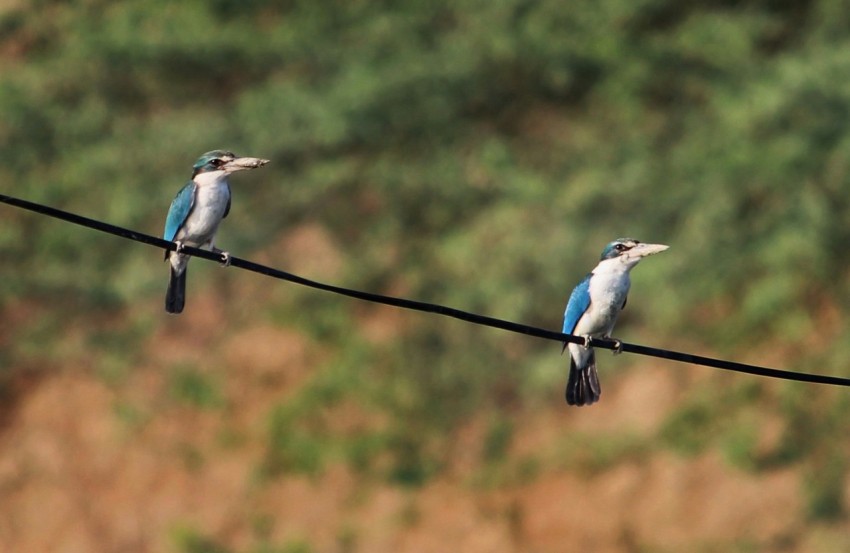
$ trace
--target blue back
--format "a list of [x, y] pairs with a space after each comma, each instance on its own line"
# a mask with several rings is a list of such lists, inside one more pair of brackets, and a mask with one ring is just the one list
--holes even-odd
[[587, 310], [590, 304], [590, 299], [589, 286], [592, 273], [588, 273], [585, 277], [574, 289], [571, 294], [566, 308], [563, 328], [562, 332], [572, 335], [578, 322]]
[[178, 232], [185, 222], [194, 204], [196, 185], [191, 179], [178, 193], [172, 202], [167, 215], [163, 238], [173, 242]]

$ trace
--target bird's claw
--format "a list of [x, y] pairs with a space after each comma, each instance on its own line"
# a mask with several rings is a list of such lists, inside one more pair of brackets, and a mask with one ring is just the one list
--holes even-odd
[[181, 253], [185, 248], [185, 244], [181, 241], [175, 241], [176, 246], [174, 251], [176, 252], [174, 253]]
[[615, 346], [611, 353], [614, 355], [618, 355], [622, 353], [623, 349], [623, 345], [621, 340], [613, 338], [609, 336], [606, 336], [605, 338], [614, 342]]
[[586, 335], [582, 336], [583, 340], [584, 340], [583, 347], [586, 348], [590, 348], [591, 346], [592, 337], [589, 335]]
[[211, 251], [221, 256], [220, 264], [224, 267], [230, 266], [231, 262], [231, 254], [228, 252], [215, 247], [211, 247]]

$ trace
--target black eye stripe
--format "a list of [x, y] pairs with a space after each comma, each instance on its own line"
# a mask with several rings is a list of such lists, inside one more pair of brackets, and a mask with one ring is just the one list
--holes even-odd
[[628, 251], [632, 249], [641, 242], [635, 241], [630, 243], [618, 243], [614, 245], [614, 249], [619, 252], [623, 252]]

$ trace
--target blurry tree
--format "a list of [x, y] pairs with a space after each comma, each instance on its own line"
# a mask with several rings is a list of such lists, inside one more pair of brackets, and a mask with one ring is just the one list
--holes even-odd
[[[218, 146], [270, 158], [274, 163], [235, 189], [234, 208], [220, 239], [242, 255], [265, 245], [265, 239], [309, 220], [325, 226], [346, 254], [341, 283], [378, 291], [403, 290], [406, 295], [552, 328], [560, 327], [561, 310], [572, 285], [592, 266], [604, 242], [623, 235], [672, 244], [671, 251], [638, 271], [629, 312], [660, 346], [680, 337], [728, 353], [758, 344], [790, 352], [787, 365], [841, 371], [850, 349], [844, 297], [850, 296], [850, 213], [846, 194], [850, 153], [850, 38], [845, 1], [769, 2], [764, 0], [689, 2], [670, 0], [481, 0], [380, 2], [276, 0], [60, 2], [44, 1], [0, 8], [0, 178], [10, 193], [150, 232], [159, 232], [169, 202], [198, 154]], [[164, 271], [157, 252], [53, 221], [3, 209], [0, 307], [27, 313], [0, 334], [4, 372], [52, 356], [85, 355], [84, 349], [57, 337], [70, 317], [92, 319], [94, 327], [124, 333], [115, 347], [123, 350], [154, 323], [104, 320], [138, 301], [159, 302]], [[375, 376], [379, 384], [352, 387], [375, 408], [441, 436], [478, 408], [511, 404], [503, 391], [520, 388], [528, 365], [544, 350], [558, 366], [557, 347], [423, 317], [395, 345], [367, 345], [369, 366], [344, 361], [357, 331], [351, 305], [311, 312], [316, 292], [290, 289], [291, 300], [259, 310], [277, 321], [282, 308], [315, 316], [299, 324], [339, 351], [340, 365]], [[829, 341], [827, 351], [798, 348], [818, 333]], [[399, 444], [401, 460], [411, 449], [390, 427], [386, 443]], [[284, 408], [275, 420], [285, 427], [291, 420]]]

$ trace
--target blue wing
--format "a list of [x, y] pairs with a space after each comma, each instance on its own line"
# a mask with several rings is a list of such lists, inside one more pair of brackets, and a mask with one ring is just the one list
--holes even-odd
[[183, 226], [194, 204], [195, 198], [196, 185], [193, 181], [189, 181], [178, 193], [172, 202], [166, 220], [163, 238], [166, 240], [173, 241], [181, 227]]
[[593, 273], [590, 273], [575, 287], [571, 294], [566, 308], [563, 328], [563, 332], [572, 335], [579, 320], [587, 310], [590, 304], [590, 295], [589, 291], [590, 279]]

